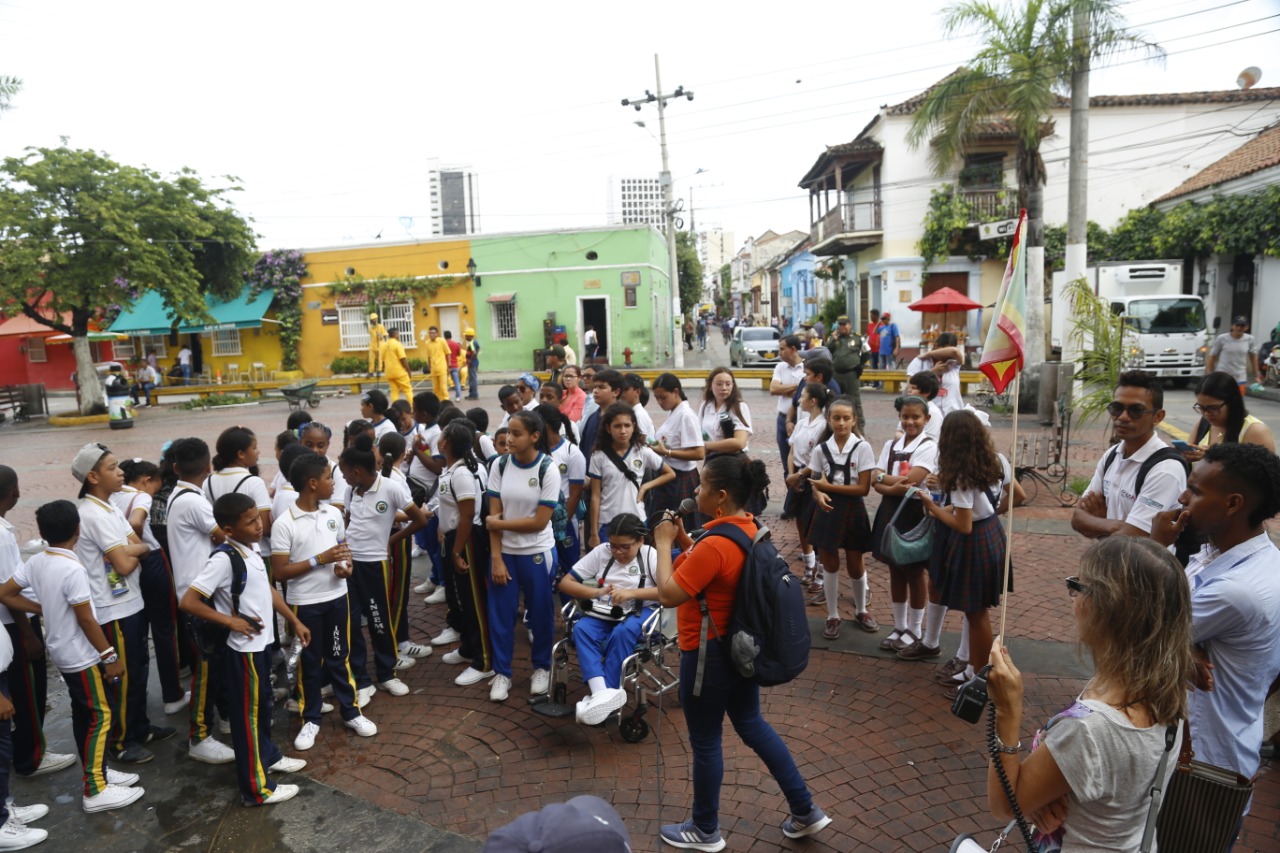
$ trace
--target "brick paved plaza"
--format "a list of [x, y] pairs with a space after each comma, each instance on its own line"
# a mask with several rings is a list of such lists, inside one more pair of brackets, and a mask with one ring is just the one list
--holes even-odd
[[[134, 850], [477, 850], [486, 833], [528, 810], [589, 792], [613, 802], [630, 827], [635, 850], [655, 850], [658, 825], [687, 818], [691, 797], [689, 754], [677, 699], [647, 717], [655, 730], [642, 744], [626, 744], [615, 727], [594, 729], [533, 713], [528, 706], [528, 646], [518, 637], [512, 698], [503, 706], [487, 701], [487, 686], [457, 687], [438, 653], [401, 675], [413, 692], [399, 700], [381, 692], [366, 710], [381, 732], [359, 742], [330, 714], [307, 761], [300, 798], [277, 809], [241, 809], [230, 769], [189, 762], [181, 736], [156, 745], [157, 761], [139, 768], [147, 794], [136, 806], [108, 815], [86, 816], [79, 808], [78, 770], [13, 784], [18, 802], [45, 801], [54, 811], [41, 825], [51, 831], [51, 850], [93, 845], [94, 853]], [[755, 756], [726, 731], [722, 826], [731, 851], [769, 851], [777, 849], [911, 851], [944, 850], [958, 831], [981, 831], [988, 842], [996, 822], [986, 814], [984, 727], [968, 725], [949, 714], [949, 700], [931, 677], [932, 663], [903, 662], [875, 648], [879, 638], [846, 628], [835, 643], [821, 639], [822, 612], [811, 608], [815, 641], [809, 669], [792, 684], [764, 691], [766, 715], [790, 746], [819, 804], [836, 819], [828, 831], [806, 842], [787, 841], [780, 832], [784, 805], [777, 788]], [[1016, 591], [1010, 602], [1008, 641], [1027, 681], [1027, 726], [1034, 726], [1070, 702], [1083, 685], [1090, 667], [1078, 654], [1062, 577], [1073, 573], [1085, 542], [1068, 529], [1069, 510], [1057, 507], [1043, 489], [1034, 505], [1019, 510], [1014, 555]], [[34, 536], [33, 510], [45, 500], [76, 495], [68, 465], [75, 449], [88, 440], [102, 441], [120, 456], [156, 459], [164, 440], [195, 433], [211, 442], [224, 426], [240, 423], [256, 430], [265, 449], [284, 425], [287, 409], [278, 403], [206, 412], [142, 409], [133, 430], [111, 432], [104, 426], [58, 429], [39, 424], [0, 427], [0, 461], [19, 470], [23, 498], [10, 517], [24, 539]], [[1276, 850], [1280, 835], [1280, 776], [1265, 762], [1240, 851]], [[773, 401], [758, 390], [746, 393], [757, 428], [751, 449], [781, 471], [773, 439]], [[72, 752], [65, 690], [55, 674], [51, 681], [50, 750]], [[1097, 426], [1073, 435], [1072, 474], [1087, 477], [1103, 446], [1103, 430]], [[894, 417], [887, 394], [866, 393], [867, 432], [877, 449], [890, 434]], [[444, 609], [413, 599], [411, 638], [423, 642], [443, 628]], [[778, 489], [765, 519], [785, 556], [800, 566], [794, 525], [777, 520]], [[869, 559], [873, 615], [890, 622], [887, 570]], [[314, 415], [332, 426], [359, 415], [350, 397], [326, 399]], [[298, 722], [279, 713], [276, 738], [287, 753]], [[961, 616], [948, 616], [943, 658], [954, 651]], [[1011, 421], [998, 417], [993, 425], [999, 448], [1007, 452]], [[497, 412], [495, 385], [482, 388], [489, 413]], [[574, 675], [569, 700], [576, 701], [585, 689]], [[275, 460], [263, 452], [264, 474], [269, 480]], [[164, 721], [155, 690], [153, 719]], [[185, 728], [185, 714], [166, 721]], [[1027, 417], [1023, 429], [1040, 428]]]

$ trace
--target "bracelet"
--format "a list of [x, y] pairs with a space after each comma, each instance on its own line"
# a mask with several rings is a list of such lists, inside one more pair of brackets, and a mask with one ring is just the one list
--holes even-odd
[[114, 647], [108, 645], [107, 649], [100, 652], [100, 657], [105, 661], [109, 656], [114, 658], [118, 656], [117, 651]]
[[101, 663], [105, 665], [110, 665], [116, 663], [118, 660], [118, 655], [113, 648], [107, 655], [102, 656]]
[[995, 747], [1000, 753], [1016, 755], [1022, 750], [1022, 745], [1020, 740], [1014, 745], [1005, 745], [999, 738], [997, 734], [994, 738]]

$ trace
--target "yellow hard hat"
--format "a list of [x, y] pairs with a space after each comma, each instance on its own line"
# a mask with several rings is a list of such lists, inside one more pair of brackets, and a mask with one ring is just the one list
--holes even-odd
[[379, 319], [377, 313], [370, 313], [368, 318], [372, 321], [376, 321]]
[[474, 337], [476, 333], [474, 329], [469, 327], [464, 330], [463, 336]]

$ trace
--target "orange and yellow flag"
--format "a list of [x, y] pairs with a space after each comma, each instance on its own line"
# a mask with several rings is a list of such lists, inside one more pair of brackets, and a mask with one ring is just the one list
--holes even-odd
[[1025, 343], [1025, 323], [1027, 278], [1026, 257], [1027, 214], [1025, 209], [1020, 212], [1018, 228], [1015, 233], [995, 310], [996, 315], [987, 335], [979, 368], [990, 380], [997, 394], [1002, 392], [1024, 367]]

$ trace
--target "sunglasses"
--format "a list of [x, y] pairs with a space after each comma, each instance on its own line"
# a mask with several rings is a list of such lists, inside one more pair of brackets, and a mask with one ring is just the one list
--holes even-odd
[[1131, 419], [1138, 419], [1149, 413], [1155, 413], [1156, 409], [1147, 408], [1138, 403], [1124, 404], [1117, 401], [1112, 401], [1106, 408], [1107, 413], [1113, 418], [1117, 418], [1122, 414], [1127, 413]]
[[1069, 597], [1075, 598], [1083, 594], [1088, 594], [1090, 588], [1081, 582], [1078, 576], [1071, 576], [1064, 579], [1067, 588]]
[[1217, 415], [1226, 405], [1226, 403], [1203, 405], [1197, 403], [1192, 406], [1193, 411], [1205, 415]]

